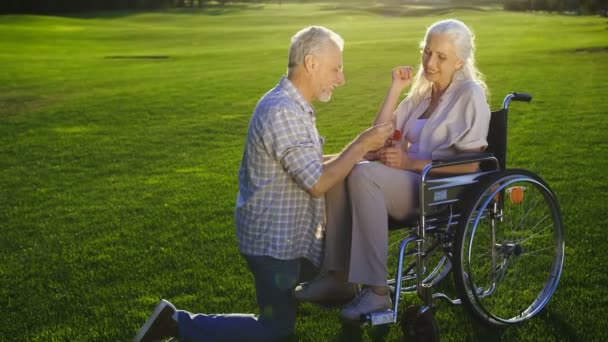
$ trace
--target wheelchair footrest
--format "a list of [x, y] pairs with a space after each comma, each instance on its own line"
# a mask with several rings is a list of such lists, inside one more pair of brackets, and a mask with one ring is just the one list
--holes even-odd
[[386, 311], [382, 311], [374, 312], [364, 315], [362, 315], [362, 319], [363, 323], [374, 325], [379, 325], [392, 323], [396, 323], [396, 313], [392, 310], [388, 310]]

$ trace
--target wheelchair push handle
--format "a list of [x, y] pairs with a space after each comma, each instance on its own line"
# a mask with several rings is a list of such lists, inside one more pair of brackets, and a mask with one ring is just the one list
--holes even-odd
[[511, 93], [515, 96], [511, 99], [514, 101], [521, 101], [530, 102], [532, 99], [532, 95], [531, 95], [527, 93], [521, 93], [513, 92], [515, 93]]
[[532, 95], [525, 93], [514, 92], [510, 94], [509, 94], [504, 98], [503, 105], [503, 109], [507, 109], [510, 101], [519, 101], [530, 102], [532, 99]]

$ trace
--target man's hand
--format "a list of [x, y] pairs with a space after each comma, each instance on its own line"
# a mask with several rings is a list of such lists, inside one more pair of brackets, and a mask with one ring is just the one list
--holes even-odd
[[384, 146], [389, 138], [391, 137], [394, 131], [394, 127], [393, 123], [390, 122], [378, 125], [377, 125], [370, 128], [363, 132], [358, 136], [357, 141], [359, 143], [363, 146], [365, 152], [374, 151]]
[[374, 151], [383, 146], [389, 137], [393, 134], [394, 128], [393, 124], [389, 122], [372, 127], [364, 131], [335, 158], [326, 159], [323, 165], [323, 172], [320, 178], [308, 191], [311, 196], [317, 198], [322, 196], [340, 181], [344, 180], [355, 164], [361, 161], [367, 152]]
[[392, 71], [392, 86], [400, 91], [411, 85], [414, 76], [414, 72], [412, 66], [397, 66]]

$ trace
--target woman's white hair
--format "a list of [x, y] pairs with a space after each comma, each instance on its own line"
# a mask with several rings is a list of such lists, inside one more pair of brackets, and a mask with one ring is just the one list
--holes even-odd
[[[424, 40], [420, 42], [420, 48], [424, 49], [427, 41], [431, 35], [444, 34], [448, 36], [453, 44], [458, 58], [464, 62], [463, 66], [454, 73], [453, 80], [473, 80], [479, 84], [484, 90], [488, 98], [489, 92], [487, 86], [484, 81], [485, 77], [476, 67], [475, 58], [475, 45], [473, 32], [462, 22], [455, 19], [447, 19], [435, 23], [428, 28]], [[415, 78], [408, 94], [416, 104], [420, 102], [431, 88], [433, 84], [425, 78], [422, 64], [420, 64]]]
[[316, 54], [325, 47], [326, 43], [333, 42], [342, 52], [344, 44], [344, 40], [336, 33], [322, 26], [310, 26], [301, 30], [294, 35], [291, 40], [291, 44], [289, 49], [288, 66], [288, 75], [299, 65], [304, 63], [305, 56], [311, 54]]

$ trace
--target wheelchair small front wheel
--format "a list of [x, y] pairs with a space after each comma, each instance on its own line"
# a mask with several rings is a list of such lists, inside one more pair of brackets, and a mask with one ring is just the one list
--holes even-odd
[[558, 203], [552, 191], [544, 181], [534, 174], [526, 170], [512, 169], [498, 172], [487, 180], [470, 198], [470, 207], [465, 210], [456, 235], [454, 255], [454, 275], [457, 289], [463, 303], [476, 317], [489, 324], [501, 326], [517, 323], [532, 317], [543, 309], [556, 289], [562, 270], [564, 255], [563, 224]]
[[421, 306], [412, 305], [407, 307], [403, 313], [400, 321], [403, 334], [403, 340], [406, 341], [432, 342], [436, 342], [440, 341], [440, 333], [438, 325], [434, 317], [434, 313], [432, 308], [424, 307], [425, 311]]

